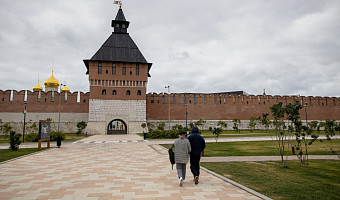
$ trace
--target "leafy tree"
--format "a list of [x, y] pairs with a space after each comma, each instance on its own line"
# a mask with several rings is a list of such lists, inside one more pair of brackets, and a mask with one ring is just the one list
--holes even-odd
[[184, 129], [182, 125], [177, 124], [173, 126], [172, 125], [172, 130], [176, 130], [181, 131]]
[[312, 122], [308, 123], [310, 128], [313, 130], [316, 130], [318, 126], [318, 121], [310, 121]]
[[250, 120], [249, 125], [248, 125], [251, 130], [251, 132], [254, 131], [255, 127], [256, 129], [257, 121], [259, 121], [260, 118], [251, 117]]
[[2, 129], [3, 133], [7, 134], [11, 132], [13, 128], [14, 127], [10, 126], [10, 122], [5, 123], [3, 126], [2, 124]]
[[339, 129], [337, 123], [336, 124], [335, 120], [329, 120], [327, 119], [323, 124], [325, 130], [327, 141], [329, 141], [331, 147], [331, 151], [337, 155], [340, 160], [340, 156], [337, 150], [337, 148], [335, 148], [332, 142], [334, 136], [334, 139], [336, 139], [336, 134], [335, 134], [337, 129]]
[[86, 127], [87, 126], [86, 122], [82, 121], [80, 122], [78, 122], [77, 125], [78, 130], [77, 133], [78, 136], [82, 134], [82, 132]]
[[262, 115], [262, 119], [260, 121], [263, 126], [265, 126], [266, 134], [269, 127], [272, 122], [267, 118], [269, 114], [267, 113], [263, 113]]
[[46, 121], [51, 122], [52, 122], [52, 119], [51, 118], [47, 118]]
[[196, 126], [199, 126], [200, 127], [200, 131], [203, 131], [203, 128], [206, 122], [206, 120], [203, 120], [201, 119], [197, 121], [193, 124]]
[[221, 133], [222, 133], [222, 129], [219, 127], [216, 128], [216, 126], [213, 131], [213, 133], [215, 136], [216, 144], [218, 139], [218, 138]]
[[18, 150], [19, 148], [19, 146], [21, 143], [20, 139], [21, 135], [22, 134], [17, 134], [16, 132], [12, 131], [10, 133], [10, 149], [14, 151], [14, 150]]
[[241, 123], [240, 119], [234, 119], [232, 120], [234, 123], [233, 129], [237, 132], [239, 131], [239, 126]]
[[148, 129], [149, 134], [151, 132], [152, 132], [153, 129], [155, 125], [153, 123], [149, 122], [147, 122], [146, 125]]
[[284, 163], [284, 155], [286, 140], [286, 136], [284, 131], [282, 130], [286, 128], [285, 127], [283, 119], [285, 114], [285, 111], [283, 107], [282, 106], [282, 102], [280, 102], [270, 107], [270, 109], [274, 118], [273, 124], [275, 128], [276, 139], [278, 143], [278, 147], [281, 158], [281, 165], [282, 163], [283, 167], [287, 167], [286, 164], [288, 163]]
[[227, 129], [228, 124], [224, 121], [220, 121], [222, 120], [218, 121], [217, 126], [220, 126], [222, 129], [223, 131], [223, 128]]
[[190, 130], [196, 125], [192, 122], [190, 123], [189, 124]]
[[162, 122], [158, 124], [157, 130], [164, 130], [165, 124], [166, 126], [165, 122]]

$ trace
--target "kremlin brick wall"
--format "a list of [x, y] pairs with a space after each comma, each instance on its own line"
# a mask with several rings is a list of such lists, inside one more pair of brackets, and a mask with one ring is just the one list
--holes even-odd
[[[232, 124], [231, 120], [236, 119], [242, 120], [241, 128], [248, 129], [248, 124], [251, 117], [258, 117], [265, 113], [270, 113], [269, 118], [273, 120], [269, 107], [279, 102], [283, 102], [283, 106], [293, 103], [297, 100], [303, 105], [307, 102], [307, 115], [308, 121], [316, 120], [323, 121], [327, 119], [340, 121], [340, 98], [332, 97], [276, 96], [264, 95], [231, 95], [188, 93], [178, 93], [176, 94], [170, 94], [171, 126], [178, 124], [185, 126], [186, 115], [185, 114], [185, 103], [187, 107], [188, 116], [187, 114], [188, 123], [202, 119], [207, 121], [206, 128], [210, 126], [215, 126], [219, 120], [225, 120], [229, 124], [227, 129], [232, 129]], [[61, 115], [61, 131], [66, 132], [77, 132], [76, 124], [81, 121], [88, 122], [89, 114], [89, 99], [90, 93], [80, 93], [78, 102], [78, 91], [71, 93], [67, 93], [67, 101], [65, 101], [65, 92], [61, 96], [61, 105], [60, 109]], [[54, 91], [54, 101], [52, 101], [52, 92], [41, 92], [40, 102], [39, 99], [39, 92], [35, 92], [27, 91], [27, 106], [26, 123], [32, 123], [49, 118], [53, 119], [52, 130], [57, 130], [59, 111], [59, 93]], [[0, 90], [0, 118], [3, 123], [11, 122], [17, 132], [22, 132], [25, 91], [13, 91], [13, 99], [11, 102], [11, 90], [4, 91]], [[146, 121], [152, 122], [156, 125], [161, 122], [168, 123], [168, 105], [168, 94], [162, 94], [150, 93], [146, 95]], [[306, 115], [304, 107], [300, 112], [301, 120], [305, 121]]]
[[[252, 95], [230, 95], [208, 94], [201, 94], [197, 93], [193, 94], [186, 94], [170, 94], [170, 110], [171, 120], [186, 120], [185, 109], [185, 104], [187, 104], [188, 120], [192, 120], [196, 121], [200, 119], [207, 120], [234, 120], [232, 119], [248, 120], [252, 117], [257, 117], [262, 116], [263, 113], [269, 113], [269, 119], [273, 119], [271, 112], [269, 107], [282, 101], [284, 106], [297, 100], [304, 106], [307, 101], [307, 115], [308, 121], [313, 120], [324, 120], [328, 119], [333, 120], [340, 120], [340, 98], [332, 97], [279, 96], [261, 95], [256, 96]], [[147, 120], [168, 120], [169, 116], [168, 94], [163, 94], [149, 93], [147, 96]], [[305, 110], [304, 108], [300, 110], [301, 120], [305, 120], [306, 116]]]
[[[54, 91], [54, 101], [52, 101], [52, 92], [41, 92], [41, 97], [39, 102], [39, 92], [35, 92], [27, 91], [27, 112], [38, 113], [54, 113], [59, 112], [59, 105], [60, 93]], [[71, 93], [67, 93], [67, 100], [65, 103], [65, 93], [61, 93], [61, 102], [60, 113], [88, 113], [89, 109], [89, 92], [87, 93], [80, 92], [80, 100], [81, 101], [77, 102], [78, 92]], [[4, 91], [0, 90], [0, 112], [11, 112], [9, 113], [21, 112], [21, 114], [24, 110], [24, 106], [25, 90], [17, 91], [13, 90], [13, 98], [11, 102], [11, 90]]]
[[[48, 118], [52, 119], [51, 128], [52, 131], [57, 131], [59, 122], [59, 105], [60, 93], [54, 91], [54, 100], [52, 97], [52, 92], [40, 92], [40, 102], [39, 99], [39, 92], [35, 92], [27, 91], [26, 122], [26, 127], [28, 127], [35, 123], [39, 122], [39, 120], [45, 120]], [[79, 92], [79, 102], [77, 101], [78, 97], [78, 92], [74, 92], [72, 93], [67, 93], [67, 101], [65, 101], [65, 93], [61, 93], [60, 112], [60, 131], [65, 132], [77, 132], [77, 123], [81, 121], [88, 122], [89, 102], [89, 93]], [[0, 118], [3, 124], [9, 122], [15, 132], [22, 133], [22, 130], [24, 118], [23, 112], [25, 107], [24, 102], [26, 91], [22, 90], [23, 91], [8, 90], [4, 91], [0, 90]], [[38, 131], [27, 128], [26, 133], [36, 132]]]

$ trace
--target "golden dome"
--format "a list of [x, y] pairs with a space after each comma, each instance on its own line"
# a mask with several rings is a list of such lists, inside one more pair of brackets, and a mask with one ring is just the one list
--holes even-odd
[[60, 90], [63, 92], [70, 92], [70, 90], [71, 89], [67, 88], [66, 83], [63, 88]]
[[53, 70], [52, 73], [51, 77], [45, 80], [44, 83], [45, 87], [49, 87], [58, 88], [59, 86], [59, 82], [53, 75]]
[[39, 80], [37, 84], [34, 88], [33, 86], [33, 91], [42, 91], [43, 89], [39, 84]]

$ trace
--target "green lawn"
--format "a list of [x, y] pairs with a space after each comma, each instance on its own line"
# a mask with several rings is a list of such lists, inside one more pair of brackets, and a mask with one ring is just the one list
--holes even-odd
[[[65, 140], [62, 141], [75, 141], [80, 140], [86, 137], [87, 136], [83, 135], [78, 136], [77, 134], [73, 133], [66, 133], [65, 136], [66, 136]], [[9, 143], [9, 135], [0, 135], [0, 143]], [[20, 139], [21, 139], [22, 142], [22, 135]], [[25, 142], [27, 142], [26, 140], [25, 138]], [[26, 134], [25, 137], [26, 139]], [[88, 136], [90, 136], [89, 134]]]
[[[256, 142], [226, 142], [210, 143], [206, 143], [206, 148], [204, 154], [205, 157], [224, 156], [280, 156], [279, 152], [277, 149], [277, 143], [274, 141], [258, 141]], [[329, 141], [323, 140], [323, 142], [315, 141], [309, 148], [309, 155], [336, 155], [330, 149]], [[340, 150], [339, 145], [340, 147], [340, 140], [332, 140], [333, 146], [339, 147], [336, 149]], [[172, 144], [167, 144], [165, 145], [161, 145], [167, 148], [171, 148]], [[295, 144], [297, 141], [290, 141], [290, 144]], [[289, 150], [289, 155], [291, 155], [291, 147]]]
[[[0, 162], [2, 162], [8, 160], [25, 155], [37, 152], [38, 150], [38, 148], [19, 148], [18, 150], [14, 151], [13, 151], [9, 149], [0, 149]], [[42, 148], [42, 150], [46, 149], [47, 148]]]
[[298, 161], [288, 161], [288, 168], [283, 168], [279, 162], [242, 162], [220, 163], [201, 163], [202, 166], [208, 169], [228, 178], [267, 196], [273, 199], [282, 199], [289, 200], [302, 199], [306, 200], [311, 199], [318, 199], [331, 200], [340, 199], [340, 160], [310, 160], [309, 165], [303, 165]]

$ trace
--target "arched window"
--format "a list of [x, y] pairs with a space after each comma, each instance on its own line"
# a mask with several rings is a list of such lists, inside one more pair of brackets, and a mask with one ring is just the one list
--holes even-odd
[[113, 90], [113, 91], [112, 95], [116, 95], [117, 94], [116, 90]]
[[140, 96], [141, 96], [141, 90], [138, 90], [137, 95]]
[[127, 90], [126, 95], [130, 95], [130, 90]]
[[102, 91], [102, 95], [106, 95], [106, 90], [104, 88]]

